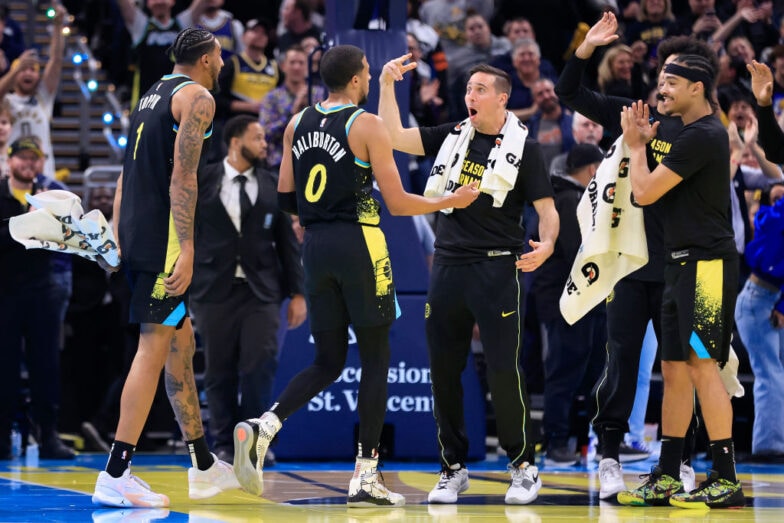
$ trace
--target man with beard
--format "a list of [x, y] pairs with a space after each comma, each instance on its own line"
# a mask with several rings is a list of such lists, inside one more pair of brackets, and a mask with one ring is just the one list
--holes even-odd
[[305, 231], [303, 250], [306, 296], [315, 348], [315, 362], [292, 378], [274, 404], [258, 418], [242, 421], [234, 428], [235, 466], [238, 480], [246, 491], [259, 495], [263, 492], [263, 456], [283, 421], [338, 378], [345, 364], [348, 350], [348, 327], [351, 323], [356, 335], [362, 374], [358, 396], [358, 447], [354, 475], [350, 481], [347, 502], [348, 507], [388, 507], [404, 505], [406, 498], [387, 489], [378, 470], [378, 451], [386, 406], [390, 352], [389, 333], [397, 312], [395, 288], [384, 234], [380, 228], [380, 204], [370, 195], [374, 178], [389, 210], [394, 215], [423, 214], [450, 207], [465, 208], [479, 196], [475, 184], [469, 184], [446, 196], [424, 197], [404, 191], [392, 154], [390, 138], [379, 118], [356, 107], [368, 98], [370, 75], [369, 66], [363, 50], [351, 45], [338, 45], [324, 53], [319, 72], [330, 94], [325, 101], [304, 109], [292, 118], [283, 136], [284, 151], [278, 183], [278, 199], [281, 210], [298, 214]]
[[166, 391], [188, 448], [193, 466], [188, 470], [189, 498], [196, 499], [211, 497], [224, 490], [239, 487], [230, 465], [217, 459], [208, 449], [203, 427], [192, 362], [195, 346], [192, 324], [188, 315], [188, 294], [193, 272], [194, 248], [194, 218], [198, 191], [197, 172], [210, 134], [216, 104], [209, 90], [214, 88], [222, 64], [220, 44], [210, 32], [203, 29], [185, 29], [177, 35], [169, 51], [175, 62], [172, 74], [161, 77], [140, 100], [132, 114], [122, 173], [118, 181], [113, 213], [116, 237], [131, 285], [130, 322], [140, 324], [139, 345], [122, 392], [119, 420], [106, 469], [99, 474], [92, 500], [95, 504], [123, 507], [165, 507], [170, 503], [167, 496], [153, 492], [148, 485], [131, 474], [130, 463], [152, 404], [161, 371], [165, 367]]
[[[306, 312], [299, 244], [292, 229], [290, 217], [278, 208], [276, 197], [277, 176], [260, 166], [268, 151], [263, 128], [253, 116], [241, 115], [229, 119], [224, 128], [223, 140], [229, 152], [222, 162], [211, 165], [199, 172], [199, 193], [196, 216], [194, 277], [191, 290], [194, 311], [205, 352], [205, 387], [210, 413], [209, 427], [218, 458], [231, 462], [233, 451], [233, 429], [237, 419], [251, 418], [271, 407], [273, 381], [277, 369], [279, 349], [277, 339], [281, 301], [291, 296], [288, 308], [288, 329], [296, 328], [305, 320]], [[264, 465], [274, 464], [274, 457], [268, 449]]]

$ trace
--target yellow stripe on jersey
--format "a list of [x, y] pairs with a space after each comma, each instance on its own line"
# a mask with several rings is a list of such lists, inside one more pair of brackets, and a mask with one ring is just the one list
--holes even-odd
[[376, 282], [376, 296], [384, 296], [392, 293], [393, 288], [393, 284], [391, 264], [384, 234], [379, 227], [361, 226], [370, 257], [374, 267]]

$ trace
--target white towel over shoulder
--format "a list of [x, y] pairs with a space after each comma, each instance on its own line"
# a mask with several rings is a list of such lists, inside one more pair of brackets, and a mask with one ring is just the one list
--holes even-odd
[[[526, 126], [512, 113], [507, 111], [506, 120], [494, 146], [490, 151], [480, 185], [479, 190], [492, 196], [494, 207], [502, 207], [507, 194], [515, 185], [528, 131]], [[423, 193], [427, 197], [439, 197], [455, 190], [459, 181], [462, 165], [470, 142], [475, 132], [470, 120], [466, 119], [456, 125], [452, 132], [447, 136], [440, 148]], [[448, 208], [440, 211], [449, 215], [454, 208]]]
[[629, 175], [629, 151], [620, 136], [612, 146], [606, 158], [602, 162], [578, 204], [577, 211], [582, 240], [559, 304], [562, 315], [569, 324], [573, 324], [609, 295], [616, 283], [622, 278], [647, 264], [648, 254], [642, 209], [632, 203], [632, 193]]
[[39, 248], [66, 253], [76, 254], [95, 262], [100, 255], [110, 266], [117, 267], [120, 263], [116, 241], [112, 229], [100, 211], [95, 209], [85, 214], [81, 206], [81, 200], [76, 194], [62, 190], [54, 190], [26, 196], [26, 200], [37, 210], [10, 218], [9, 223], [9, 231], [14, 240], [24, 245], [26, 249]]

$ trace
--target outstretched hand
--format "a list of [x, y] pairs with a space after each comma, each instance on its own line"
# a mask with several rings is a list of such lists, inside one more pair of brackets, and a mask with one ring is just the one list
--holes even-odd
[[751, 85], [752, 91], [757, 101], [758, 105], [763, 106], [768, 106], [772, 104], [773, 81], [773, 76], [769, 67], [765, 64], [752, 60], [753, 61], [745, 66], [751, 75]]
[[409, 71], [416, 69], [417, 65], [416, 62], [404, 63], [412, 57], [412, 53], [408, 53], [397, 58], [388, 61], [384, 66], [380, 75], [379, 81], [381, 85], [390, 85], [397, 81], [403, 80], [404, 74]]
[[476, 200], [480, 193], [478, 189], [479, 182], [475, 181], [470, 184], [459, 187], [452, 195], [451, 197], [454, 201], [452, 207], [460, 209], [468, 206]]
[[533, 272], [545, 262], [552, 254], [554, 250], [554, 245], [548, 241], [536, 241], [530, 238], [529, 245], [533, 249], [522, 255], [514, 262], [517, 269], [523, 272]]

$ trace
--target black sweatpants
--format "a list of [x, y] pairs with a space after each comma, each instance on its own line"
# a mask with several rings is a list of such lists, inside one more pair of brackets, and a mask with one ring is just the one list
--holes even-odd
[[607, 346], [607, 364], [593, 391], [598, 410], [592, 422], [595, 430], [599, 434], [605, 429], [617, 429], [624, 433], [629, 431], [628, 420], [634, 405], [642, 346], [648, 322], [652, 321], [657, 340], [661, 340], [661, 313], [662, 295], [664, 286], [664, 282], [643, 281], [626, 278], [617, 283], [606, 304], [608, 337]]
[[[510, 255], [491, 258], [479, 262], [457, 265], [434, 264], [431, 276], [425, 313], [425, 320], [441, 462], [442, 466], [464, 463], [467, 456], [469, 443], [466, 436], [461, 375], [467, 363], [474, 322], [478, 324], [487, 367], [487, 379], [495, 412], [499, 441], [514, 466], [526, 461], [534, 462], [534, 442], [528, 435], [530, 424], [529, 405], [524, 377], [520, 362], [524, 301], [523, 273], [515, 268], [515, 257]], [[469, 401], [483, 401], [480, 397]]]

